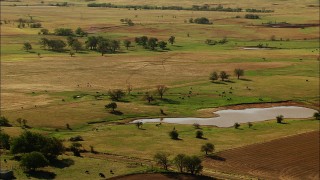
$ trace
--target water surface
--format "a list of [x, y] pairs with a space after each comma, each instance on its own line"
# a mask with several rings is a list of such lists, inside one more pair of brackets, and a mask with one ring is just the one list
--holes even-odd
[[214, 112], [214, 113], [219, 115], [219, 117], [205, 118], [194, 118], [190, 117], [184, 118], [166, 118], [144, 119], [139, 119], [132, 122], [140, 121], [144, 123], [153, 122], [160, 122], [180, 124], [192, 124], [197, 123], [201, 125], [212, 125], [220, 127], [230, 127], [234, 125], [235, 122], [240, 123], [255, 122], [268, 120], [275, 119], [277, 115], [282, 115], [286, 118], [308, 118], [312, 117], [316, 110], [308, 108], [303, 107], [291, 106], [277, 106], [279, 107], [261, 108], [251, 108], [240, 110], [222, 110]]

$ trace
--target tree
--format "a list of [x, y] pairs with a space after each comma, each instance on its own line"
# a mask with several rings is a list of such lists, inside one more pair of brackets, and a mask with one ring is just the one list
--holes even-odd
[[70, 147], [70, 150], [73, 152], [74, 156], [79, 156], [77, 157], [81, 156], [80, 153], [80, 149], [82, 146], [83, 145], [77, 142], [73, 142]]
[[218, 72], [213, 71], [215, 72], [213, 72], [210, 74], [210, 78], [209, 79], [214, 82], [216, 80], [218, 80], [219, 76], [217, 73]]
[[17, 118], [16, 120], [19, 124], [21, 127], [22, 123], [22, 118]]
[[316, 120], [320, 120], [320, 113], [319, 112], [315, 112], [313, 115], [313, 116]]
[[8, 119], [6, 117], [2, 116], [0, 118], [0, 126], [11, 126], [9, 123]]
[[114, 112], [117, 107], [117, 104], [114, 102], [112, 102], [106, 105], [105, 106], [106, 109], [112, 109], [112, 112]]
[[130, 84], [128, 84], [127, 87], [127, 91], [130, 96], [132, 89], [133, 91], [133, 86]]
[[51, 50], [56, 51], [63, 51], [64, 47], [66, 47], [67, 44], [63, 41], [61, 40], [48, 40], [47, 43], [48, 48], [51, 48]]
[[68, 46], [70, 46], [71, 47], [74, 42], [74, 41], [77, 39], [72, 36], [68, 36], [67, 38], [67, 42]]
[[144, 96], [145, 100], [147, 100], [150, 105], [151, 101], [154, 101], [154, 99], [152, 95], [148, 92], [145, 93], [145, 98]]
[[251, 122], [248, 122], [248, 126], [250, 129], [253, 125]]
[[40, 44], [42, 48], [46, 49], [48, 47], [49, 41], [47, 38], [41, 38], [39, 42], [39, 44]]
[[215, 149], [214, 145], [211, 143], [206, 143], [206, 144], [201, 146], [201, 152], [205, 152], [206, 154], [207, 156], [209, 151], [211, 154]]
[[72, 29], [64, 28], [58, 28], [54, 30], [55, 34], [55, 35], [60, 36], [73, 36], [74, 34], [73, 35], [73, 30]]
[[109, 43], [106, 39], [102, 39], [98, 41], [97, 46], [97, 51], [98, 51], [100, 52], [102, 56], [106, 53], [108, 53], [106, 52], [110, 49], [108, 49]]
[[163, 41], [161, 41], [158, 43], [159, 47], [163, 50], [166, 49], [167, 43]]
[[234, 128], [237, 129], [240, 127], [240, 124], [236, 122], [234, 125]]
[[124, 40], [123, 43], [127, 50], [128, 50], [129, 46], [130, 48], [131, 42], [130, 40], [129, 40]]
[[203, 167], [201, 164], [202, 162], [200, 158], [196, 156], [188, 156], [186, 157], [185, 158], [185, 165], [187, 172], [190, 172], [192, 174], [198, 174], [202, 171]]
[[196, 138], [201, 138], [199, 139], [203, 138], [203, 131], [199, 130], [197, 131], [196, 132]]
[[168, 160], [169, 155], [168, 153], [160, 152], [159, 152], [154, 155], [154, 159], [157, 163], [158, 164], [162, 166], [165, 170], [168, 170], [169, 162], [169, 158]]
[[77, 52], [80, 50], [82, 50], [82, 44], [78, 39], [74, 39], [76, 40], [72, 43], [71, 48]]
[[179, 170], [181, 173], [182, 173], [185, 166], [185, 161], [186, 155], [184, 154], [178, 154], [173, 160], [173, 162]]
[[12, 154], [27, 153], [29, 153], [35, 151], [40, 152], [49, 159], [54, 159], [59, 155], [61, 155], [64, 151], [64, 147], [61, 141], [53, 137], [47, 137], [42, 135], [38, 133], [34, 133], [29, 131], [25, 131], [19, 136], [15, 138], [11, 141], [11, 145], [10, 150]]
[[208, 18], [202, 17], [200, 18], [196, 18], [194, 21], [195, 23], [200, 24], [210, 24], [210, 22]]
[[200, 124], [198, 123], [194, 123], [193, 125], [195, 129], [201, 129], [200, 126]]
[[223, 82], [224, 80], [229, 78], [230, 74], [229, 76], [225, 71], [221, 71], [220, 73], [220, 77]]
[[175, 41], [175, 36], [170, 36], [170, 39], [169, 37], [168, 41], [172, 46]]
[[116, 89], [114, 90], [110, 90], [108, 91], [108, 95], [109, 95], [111, 100], [115, 101], [119, 101], [126, 95], [124, 91], [120, 89]]
[[91, 50], [95, 50], [97, 48], [98, 42], [98, 38], [94, 36], [89, 36], [91, 37], [88, 37], [86, 42], [85, 43], [87, 48], [89, 48]]
[[88, 34], [88, 33], [84, 31], [79, 27], [75, 30], [75, 34], [77, 34], [79, 36], [84, 37], [82, 36], [87, 36]]
[[155, 38], [152, 37], [148, 39], [148, 46], [152, 49], [150, 50], [155, 50], [155, 47], [159, 46], [158, 45], [158, 40], [159, 39]]
[[142, 126], [144, 124], [140, 121], [139, 121], [135, 123], [136, 126], [139, 130]]
[[179, 138], [179, 133], [175, 130], [173, 130], [169, 132], [169, 137], [170, 135], [171, 139], [178, 140]]
[[36, 168], [44, 167], [48, 165], [49, 163], [49, 162], [42, 153], [34, 151], [23, 155], [21, 158], [21, 160], [20, 165], [28, 170], [32, 170], [32, 171], [36, 170]]
[[48, 35], [49, 34], [49, 30], [47, 29], [42, 29], [41, 28], [40, 33], [44, 35]]
[[117, 40], [111, 40], [110, 45], [109, 43], [111, 51], [113, 53], [117, 52], [115, 51], [119, 49], [120, 49], [120, 42]]
[[0, 149], [4, 148], [5, 149], [9, 150], [10, 148], [10, 144], [9, 139], [10, 141], [10, 137], [9, 135], [5, 133], [0, 131]]
[[69, 52], [69, 53], [71, 57], [74, 57], [72, 56], [76, 54], [72, 51]]
[[284, 116], [283, 115], [279, 115], [276, 117], [277, 123], [282, 123]]
[[164, 93], [169, 89], [164, 85], [159, 85], [155, 88], [157, 88], [157, 94], [161, 96], [160, 97], [162, 100]]
[[234, 73], [237, 77], [239, 79], [241, 75], [242, 77], [244, 74], [244, 70], [242, 69], [236, 69], [235, 68]]
[[23, 49], [27, 51], [28, 52], [30, 52], [28, 51], [32, 49], [32, 46], [29, 42], [25, 42], [23, 45]]

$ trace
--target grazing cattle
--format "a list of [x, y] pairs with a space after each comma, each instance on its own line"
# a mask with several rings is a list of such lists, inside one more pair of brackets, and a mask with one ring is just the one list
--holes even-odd
[[111, 172], [109, 173], [114, 174], [112, 170], [109, 171]]
[[87, 170], [84, 172], [87, 174], [89, 174], [89, 171]]
[[105, 178], [105, 175], [103, 173], [99, 173], [99, 176], [103, 178]]

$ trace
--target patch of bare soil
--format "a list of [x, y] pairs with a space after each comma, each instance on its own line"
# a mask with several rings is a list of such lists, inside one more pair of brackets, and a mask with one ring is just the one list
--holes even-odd
[[204, 168], [213, 169], [230, 173], [242, 174], [257, 177], [263, 179], [312, 179], [316, 180], [319, 179], [319, 131], [315, 131], [313, 132], [305, 133], [297, 135], [274, 140], [269, 142], [251, 145], [234, 149], [223, 151], [212, 157], [206, 158], [204, 162]]

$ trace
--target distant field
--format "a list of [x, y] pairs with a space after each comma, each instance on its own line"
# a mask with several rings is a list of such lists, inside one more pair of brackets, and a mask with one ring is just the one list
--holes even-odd
[[265, 179], [313, 179], [315, 180], [319, 178], [319, 131], [314, 131], [312, 132], [283, 138], [260, 144], [256, 144], [252, 145], [225, 151], [217, 154], [220, 158], [220, 160], [214, 160], [207, 158], [205, 162], [205, 168], [218, 169], [222, 171], [226, 171], [235, 173], [244, 174]]
[[[194, 126], [185, 125], [164, 124], [159, 128], [152, 124], [143, 124], [144, 131], [129, 123], [132, 119], [159, 117], [211, 117], [214, 109], [233, 106], [254, 107], [245, 105], [253, 103], [260, 107], [269, 102], [285, 102], [284, 105], [294, 105], [303, 106], [319, 110], [319, 2], [315, 0], [258, 0], [223, 1], [219, 0], [163, 0], [159, 1], [153, 0], [109, 0], [111, 4], [122, 5], [180, 6], [184, 8], [207, 4], [211, 7], [242, 8], [243, 12], [176, 10], [154, 10], [127, 8], [86, 7], [88, 3], [105, 3], [101, 0], [91, 1], [86, 0], [14, 1], [6, 0], [1, 2], [1, 89], [0, 114], [8, 118], [12, 127], [2, 128], [12, 136], [16, 136], [22, 131], [16, 118], [26, 119], [31, 131], [37, 132], [67, 140], [63, 142], [68, 146], [70, 137], [80, 135], [86, 140], [81, 142], [87, 150], [91, 144], [97, 151], [112, 155], [100, 157], [70, 158], [76, 163], [65, 168], [49, 167], [43, 169], [55, 173], [57, 179], [82, 178], [84, 170], [94, 166], [93, 173], [87, 178], [96, 179], [100, 164], [112, 164], [113, 155], [127, 158], [138, 158], [137, 162], [143, 161], [152, 162], [153, 156], [157, 151], [164, 150], [171, 153], [171, 157], [179, 153], [203, 156], [199, 149], [206, 141], [216, 145], [217, 152], [252, 144], [265, 142], [287, 136], [319, 130], [318, 121], [309, 119], [300, 120], [284, 119], [289, 124], [277, 124], [272, 120], [254, 124], [255, 131], [242, 125], [242, 131], [231, 128], [201, 127], [207, 140], [196, 139]], [[99, 36], [120, 41], [120, 49], [114, 54], [107, 53], [103, 56], [98, 52], [84, 48], [70, 57], [71, 47], [67, 46], [63, 52], [56, 52], [42, 48], [39, 42], [40, 38], [57, 39], [67, 42], [67, 37], [53, 35], [55, 28], [70, 28], [74, 30], [79, 27], [88, 32], [88, 36]], [[166, 45], [168, 49], [151, 51], [135, 44], [134, 39], [141, 36], [155, 37], [168, 43], [169, 36], [175, 36], [175, 43]], [[133, 90], [118, 103], [117, 114], [105, 109], [105, 105], [112, 102], [107, 94], [109, 90], [120, 89], [127, 91], [127, 85], [132, 85]], [[149, 165], [135, 166], [126, 163], [122, 158], [113, 165], [119, 173], [107, 177], [149, 171]], [[46, 35], [38, 34], [41, 28], [18, 28], [19, 18], [33, 20], [42, 24], [52, 34]], [[226, 71], [230, 76], [228, 81], [210, 81], [209, 76], [214, 71]], [[265, 23], [277, 23], [283, 22], [299, 26], [288, 28], [269, 28]], [[178, 128], [182, 141], [169, 140], [168, 132], [174, 128]], [[201, 24], [189, 23], [189, 18], [207, 17], [213, 24]], [[155, 92], [157, 84], [169, 87], [162, 100]], [[275, 11], [268, 13], [253, 13], [245, 12], [245, 8], [265, 9]], [[206, 40], [219, 41], [224, 38], [228, 39], [226, 44], [207, 45]], [[244, 75], [239, 79], [233, 74], [236, 67], [244, 70]], [[134, 22], [134, 26], [128, 26], [119, 20], [129, 18]], [[258, 14], [261, 19], [245, 19], [246, 14]], [[30, 42], [33, 50], [27, 51], [23, 50], [24, 42]], [[27, 178], [21, 169], [17, 168], [17, 177], [21, 179]], [[145, 96], [147, 92], [153, 96], [154, 101], [148, 103]], [[123, 43], [125, 39], [133, 42], [127, 50]], [[76, 37], [84, 45], [88, 37]], [[9, 160], [15, 168], [18, 162]], [[73, 131], [65, 130], [68, 123]], [[67, 6], [56, 7], [65, 2]], [[64, 173], [66, 169], [70, 174]]]

